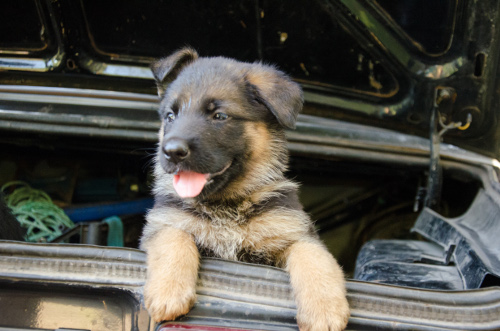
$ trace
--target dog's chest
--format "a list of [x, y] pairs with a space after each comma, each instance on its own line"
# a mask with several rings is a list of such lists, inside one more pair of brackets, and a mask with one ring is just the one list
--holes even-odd
[[225, 220], [225, 222], [221, 222], [215, 223], [205, 219], [199, 219], [198, 221], [191, 225], [189, 231], [194, 237], [196, 243], [202, 253], [206, 251], [206, 255], [218, 257], [230, 260], [238, 260], [238, 254], [242, 249], [247, 233], [246, 228], [230, 220]]
[[189, 209], [184, 206], [183, 214], [179, 214], [175, 219], [168, 222], [192, 235], [201, 253], [209, 256], [213, 256], [225, 259], [273, 264], [278, 256], [286, 249], [291, 242], [295, 241], [308, 232], [308, 219], [306, 215], [297, 210], [278, 208], [269, 203], [264, 207], [259, 204], [245, 201], [244, 205], [240, 203], [232, 207], [227, 205], [191, 205]]
[[210, 217], [206, 214], [202, 216], [199, 215], [184, 225], [187, 232], [192, 234], [199, 249], [203, 255], [216, 257], [231, 260], [242, 260], [242, 256], [249, 256], [254, 255], [253, 248], [255, 245], [256, 230], [248, 225], [255, 222], [256, 217], [249, 217], [242, 214], [230, 213], [226, 210], [216, 214], [217, 217]]

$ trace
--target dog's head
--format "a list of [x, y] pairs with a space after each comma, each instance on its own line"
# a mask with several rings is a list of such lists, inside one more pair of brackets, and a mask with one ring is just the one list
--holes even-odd
[[[301, 88], [281, 72], [270, 66], [257, 63], [245, 63], [222, 57], [199, 58], [197, 52], [189, 48], [184, 48], [167, 57], [156, 62], [151, 67], [156, 80], [161, 101], [159, 112], [163, 123], [160, 132], [160, 141], [157, 158], [162, 170], [167, 174], [173, 174], [173, 187], [181, 198], [207, 197], [231, 185], [234, 190], [238, 189], [237, 183], [242, 184], [253, 176], [266, 176], [270, 178], [273, 174], [264, 172], [282, 172], [286, 166], [286, 152], [283, 128], [294, 128], [297, 116], [302, 107], [303, 100]], [[244, 189], [249, 185], [239, 185]]]

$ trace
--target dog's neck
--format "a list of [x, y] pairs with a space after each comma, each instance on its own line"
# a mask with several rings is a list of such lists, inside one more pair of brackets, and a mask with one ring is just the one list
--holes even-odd
[[289, 198], [290, 195], [296, 195], [298, 188], [297, 184], [283, 177], [282, 179], [261, 187], [250, 194], [244, 196], [220, 197], [213, 197], [202, 199], [198, 198], [182, 199], [176, 196], [172, 193], [163, 196], [162, 200], [157, 200], [156, 204], [174, 205], [179, 208], [194, 215], [198, 218], [214, 224], [225, 225], [230, 223], [235, 224], [243, 224], [252, 218], [270, 209], [283, 204], [282, 201]]

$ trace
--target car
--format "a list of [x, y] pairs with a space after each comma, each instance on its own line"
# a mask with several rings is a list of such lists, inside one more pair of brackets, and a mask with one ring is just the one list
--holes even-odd
[[53, 226], [36, 225], [29, 211], [22, 211], [29, 241], [0, 240], [0, 330], [280, 330], [296, 330], [295, 307], [287, 273], [277, 268], [209, 258], [202, 261], [197, 288], [198, 300], [192, 311], [180, 319], [155, 325], [143, 305], [142, 290], [146, 274], [145, 253], [137, 249], [146, 210], [152, 206], [150, 167], [155, 149], [160, 121], [157, 114], [158, 98], [149, 63], [189, 44], [203, 56], [228, 56], [242, 61], [271, 63], [292, 76], [304, 89], [305, 105], [295, 130], [286, 131], [291, 160], [288, 176], [301, 183], [301, 201], [315, 222], [318, 234], [345, 270], [351, 315], [348, 329], [445, 330], [492, 330], [500, 328], [500, 196], [499, 35], [500, 4], [496, 1], [429, 0], [391, 1], [387, 0], [273, 1], [174, 1], [20, 0], [6, 2], [0, 14], [0, 185], [11, 207], [18, 187], [18, 202], [42, 191], [48, 196], [43, 205], [68, 215], [49, 220]]

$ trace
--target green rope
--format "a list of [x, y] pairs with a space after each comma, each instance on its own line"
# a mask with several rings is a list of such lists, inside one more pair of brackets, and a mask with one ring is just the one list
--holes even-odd
[[19, 186], [10, 194], [6, 196], [6, 202], [21, 225], [23, 227], [27, 229], [25, 240], [32, 242], [43, 242], [50, 241], [62, 234], [65, 229], [74, 227], [74, 224], [64, 212], [64, 211], [53, 203], [51, 198], [44, 192], [40, 190], [34, 189], [24, 182], [20, 181], [15, 181], [4, 184], [1, 189], [4, 193], [6, 189], [13, 186]]

